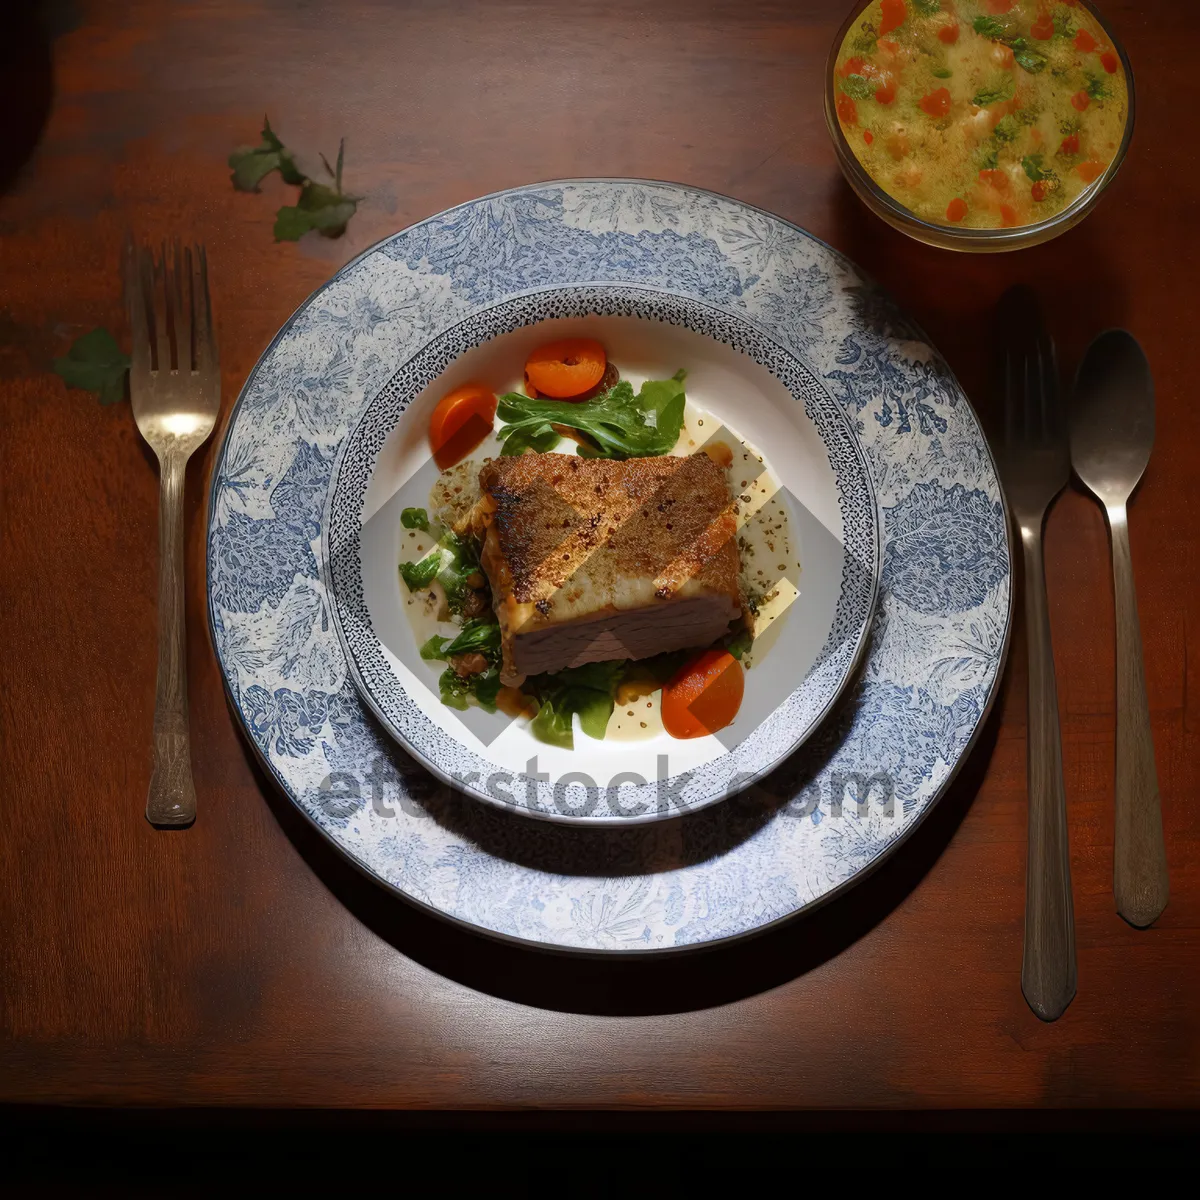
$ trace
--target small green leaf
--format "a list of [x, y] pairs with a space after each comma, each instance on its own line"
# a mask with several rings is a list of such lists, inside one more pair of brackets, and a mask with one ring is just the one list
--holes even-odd
[[1026, 156], [1022, 159], [1022, 166], [1026, 175], [1031, 181], [1036, 182], [1052, 178], [1054, 174], [1043, 169], [1043, 155], [1039, 153]]
[[941, 11], [941, 5], [940, 0], [913, 0], [914, 6], [918, 13], [928, 16], [933, 15]]
[[431, 661], [444, 660], [446, 656], [445, 649], [452, 640], [439, 635], [432, 635], [420, 648], [420, 657], [424, 660]]
[[753, 635], [747, 627], [743, 626], [727, 637], [725, 644], [727, 649], [732, 656], [740, 661], [751, 649], [754, 639]]
[[864, 100], [873, 98], [876, 90], [873, 84], [863, 76], [856, 74], [852, 74], [841, 79], [840, 84], [842, 91], [856, 100]]
[[1013, 141], [1019, 134], [1020, 126], [1010, 113], [1000, 120], [993, 131], [994, 138], [999, 142], [1006, 143]]
[[442, 553], [439, 546], [417, 562], [403, 562], [399, 564], [399, 572], [410, 592], [416, 592], [428, 588], [437, 575], [442, 563]]
[[344, 196], [328, 186], [305, 179], [296, 206], [284, 206], [276, 214], [275, 241], [296, 240], [311, 230], [316, 230], [328, 237], [338, 237], [344, 232], [347, 222], [355, 214], [357, 202], [355, 198]]
[[97, 328], [75, 340], [65, 356], [55, 359], [53, 367], [68, 387], [97, 393], [101, 404], [108, 405], [122, 400], [125, 395], [125, 381], [131, 359], [122, 352], [112, 335], [105, 329]]
[[852, 44], [852, 49], [860, 54], [869, 54], [874, 52], [877, 46], [877, 35], [874, 26], [866, 21], [861, 27]]
[[278, 151], [263, 151], [247, 147], [234, 152], [229, 157], [228, 164], [233, 170], [231, 178], [234, 186], [239, 191], [252, 192], [259, 191], [258, 186], [262, 179], [273, 170], [279, 169], [281, 160]]
[[429, 519], [425, 508], [410, 507], [402, 510], [401, 517], [401, 523], [404, 528], [428, 531], [429, 527]]
[[971, 103], [977, 105], [981, 108], [985, 108], [990, 104], [998, 104], [1004, 100], [1011, 100], [1018, 83], [1011, 75], [1005, 75], [984, 88], [980, 88], [971, 99]]
[[235, 188], [241, 191], [256, 192], [262, 179], [272, 171], [279, 170], [285, 182], [297, 184], [303, 181], [303, 177], [295, 167], [292, 156], [272, 130], [268, 119], [264, 116], [264, 126], [261, 134], [262, 142], [258, 147], [242, 147], [229, 154], [228, 165], [234, 170], [231, 179]]
[[980, 16], [975, 18], [973, 25], [974, 31], [984, 37], [994, 40], [999, 40], [1005, 37], [1008, 31], [1006, 25], [993, 16]]
[[528, 449], [541, 453], [551, 452], [561, 442], [561, 435], [547, 423], [531, 430], [517, 429], [507, 426], [501, 427], [498, 436], [502, 439], [501, 456], [519, 456]]
[[500, 627], [497, 621], [489, 616], [468, 620], [458, 635], [444, 647], [445, 656], [475, 652], [498, 657], [501, 647]]
[[1110, 92], [1103, 80], [1097, 75], [1091, 72], [1085, 72], [1086, 83], [1085, 88], [1087, 94], [1091, 100], [1101, 100], [1109, 98]]
[[469, 707], [468, 698], [471, 693], [471, 688], [468, 680], [459, 676], [452, 667], [448, 667], [439, 678], [440, 699], [444, 705], [464, 712]]
[[937, 67], [932, 69], [932, 74], [935, 78], [942, 79], [947, 79], [952, 77], [953, 73], [950, 69], [942, 67]]
[[1064, 5], [1058, 5], [1052, 13], [1052, 19], [1054, 27], [1054, 38], [1074, 38], [1077, 34], [1072, 22], [1072, 17], [1069, 11]]
[[1047, 62], [1046, 56], [1031, 47], [1022, 47], [1014, 49], [1014, 58], [1017, 64], [1028, 73], [1035, 74], [1039, 73], [1045, 69]]

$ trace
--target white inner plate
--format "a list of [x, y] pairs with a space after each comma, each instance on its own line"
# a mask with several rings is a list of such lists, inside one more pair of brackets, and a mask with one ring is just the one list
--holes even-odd
[[[331, 522], [334, 610], [355, 681], [388, 730], [446, 780], [482, 799], [552, 819], [598, 823], [658, 819], [705, 805], [746, 787], [802, 742], [845, 687], [867, 628], [877, 575], [878, 541], [869, 478], [841, 413], [798, 360], [723, 315], [710, 331], [667, 322], [689, 316], [683, 303], [655, 296], [652, 309], [629, 289], [604, 289], [601, 297], [565, 289], [526, 300], [527, 313], [498, 310], [447, 348], [463, 349], [429, 379], [441, 356], [435, 350], [399, 387], [394, 380], [367, 409], [336, 474], [331, 510], [349, 519]], [[536, 344], [568, 336], [595, 337], [633, 385], [687, 370], [688, 419], [675, 453], [696, 453], [708, 439], [724, 441], [735, 453], [730, 481], [757, 511], [743, 532], [756, 551], [745, 559], [755, 590], [771, 597], [764, 636], [756, 638], [742, 706], [733, 725], [713, 736], [673, 739], [660, 726], [657, 695], [618, 707], [602, 742], [575, 731], [574, 750], [549, 745], [534, 738], [526, 719], [472, 706], [463, 713], [441, 703], [437, 680], [445, 665], [421, 660], [418, 647], [439, 627], [399, 579], [397, 563], [421, 556], [432, 541], [403, 528], [400, 518], [405, 507], [431, 508], [430, 493], [439, 473], [430, 456], [427, 429], [432, 409], [449, 390], [476, 380], [499, 393], [520, 388], [523, 364]], [[855, 496], [867, 516], [849, 553], [845, 546], [843, 506]], [[586, 310], [596, 299], [648, 315], [604, 314]], [[494, 435], [471, 457], [479, 462], [500, 450]], [[787, 553], [767, 529], [782, 519], [786, 527]], [[780, 381], [789, 372], [804, 385], [799, 396]], [[535, 317], [572, 307], [581, 315]]]

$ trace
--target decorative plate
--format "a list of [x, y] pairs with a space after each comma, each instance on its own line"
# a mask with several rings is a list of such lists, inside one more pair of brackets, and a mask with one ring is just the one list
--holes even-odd
[[[739, 316], [677, 294], [620, 285], [590, 285], [533, 292], [480, 310], [423, 346], [367, 407], [339, 458], [324, 526], [330, 605], [351, 676], [368, 705], [394, 737], [440, 778], [483, 801], [550, 820], [601, 825], [670, 819], [745, 790], [798, 748], [828, 712], [849, 681], [869, 633], [880, 568], [878, 513], [867, 464], [848, 416], [801, 359]], [[526, 721], [473, 706], [461, 712], [441, 704], [437, 681], [444, 664], [421, 661], [419, 649], [436, 627], [417, 629], [408, 614], [423, 611], [401, 583], [396, 566], [419, 535], [401, 525], [404, 508], [426, 508], [438, 474], [427, 444], [428, 417], [439, 397], [468, 379], [508, 380], [513, 388], [528, 351], [540, 341], [564, 336], [596, 337], [617, 362], [638, 364], [638, 377], [668, 377], [685, 365], [690, 411], [704, 414], [679, 439], [683, 450], [705, 437], [739, 449], [734, 484], [744, 488], [747, 513], [761, 493], [762, 504], [741, 537], [774, 554], [768, 574], [759, 566], [760, 592], [786, 603], [756, 646], [742, 706], [732, 726], [706, 737], [678, 741], [651, 724], [642, 735], [634, 710], [615, 712], [604, 741], [577, 733], [571, 750], [536, 741]], [[637, 710], [654, 721], [657, 705], [639, 701]], [[475, 456], [477, 461], [498, 451], [490, 438]]]
[[[286, 795], [341, 850], [386, 886], [433, 912], [495, 935], [561, 948], [614, 952], [653, 951], [739, 937], [828, 899], [898, 846], [937, 800], [967, 754], [990, 707], [1007, 649], [1011, 612], [1009, 531], [994, 464], [969, 402], [919, 329], [846, 259], [788, 222], [727, 198], [689, 188], [645, 181], [581, 180], [534, 185], [473, 201], [399, 233], [353, 261], [302, 306], [268, 348], [239, 397], [214, 471], [208, 537], [209, 609], [213, 640], [233, 703], [254, 746]], [[544, 289], [606, 285], [666, 292], [723, 313], [789, 351], [834, 397], [857, 431], [877, 498], [882, 544], [881, 591], [861, 671], [846, 699], [801, 750], [748, 790], [710, 808], [652, 824], [589, 829], [555, 824], [486, 805], [444, 784], [404, 752], [362, 706], [335, 630], [325, 578], [326, 514], [335, 464], [368, 404], [419, 351], [476, 314]]]

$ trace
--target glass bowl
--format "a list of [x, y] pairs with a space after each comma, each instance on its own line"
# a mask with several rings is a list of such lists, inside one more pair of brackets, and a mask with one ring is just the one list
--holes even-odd
[[911, 237], [926, 244], [956, 251], [983, 253], [1009, 251], [1034, 246], [1053, 239], [1079, 223], [1089, 213], [1118, 172], [1131, 141], [1135, 120], [1135, 92], [1133, 71], [1125, 49], [1102, 14], [1090, 3], [1083, 4], [1104, 30], [1121, 62], [1127, 83], [1128, 107], [1125, 127], [1118, 150], [1100, 177], [1070, 205], [1046, 220], [1017, 227], [989, 229], [958, 228], [925, 221], [881, 188], [861, 165], [847, 141], [836, 114], [835, 66], [846, 34], [873, 0], [857, 0], [833, 41], [825, 72], [825, 117], [840, 168], [849, 185], [868, 208], [885, 222]]

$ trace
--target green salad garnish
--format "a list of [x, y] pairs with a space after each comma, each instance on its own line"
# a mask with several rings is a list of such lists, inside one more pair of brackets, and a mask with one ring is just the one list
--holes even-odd
[[590, 441], [578, 449], [586, 457], [626, 458], [665, 455], [674, 448], [683, 425], [685, 404], [684, 371], [680, 370], [670, 380], [646, 381], [635, 395], [631, 384], [623, 380], [593, 399], [579, 402], [532, 399], [520, 393], [508, 393], [499, 398], [497, 413], [503, 423], [498, 432], [504, 455], [515, 455], [530, 449], [544, 452], [556, 446], [560, 436], [553, 426], [567, 427], [585, 434]]

